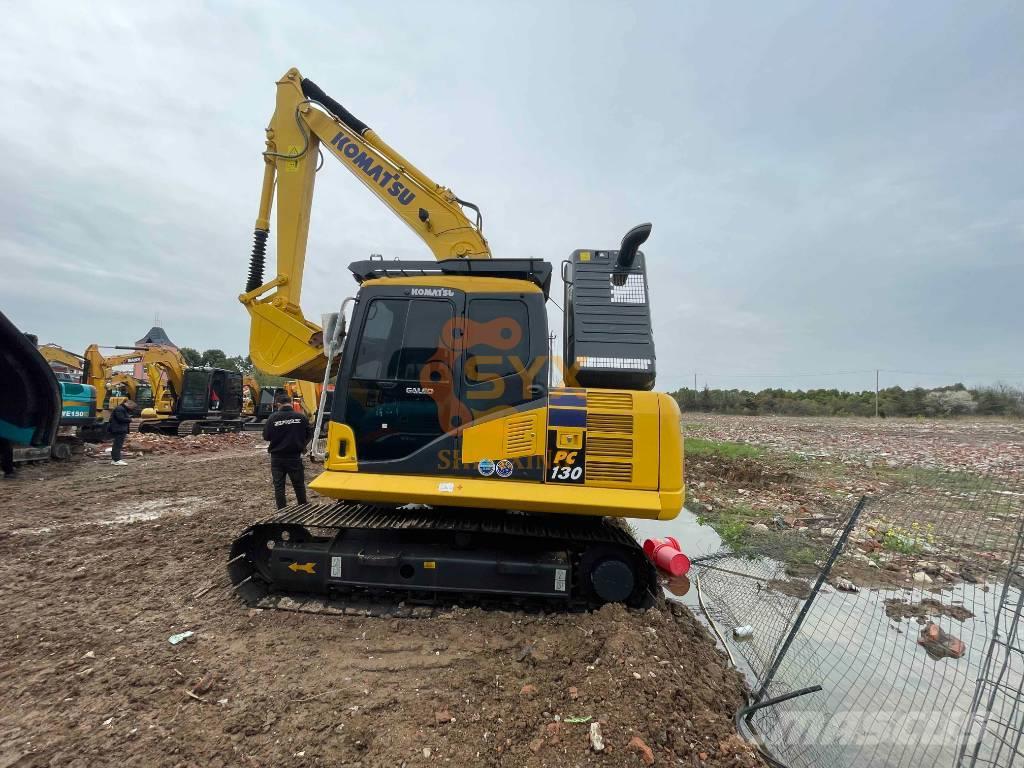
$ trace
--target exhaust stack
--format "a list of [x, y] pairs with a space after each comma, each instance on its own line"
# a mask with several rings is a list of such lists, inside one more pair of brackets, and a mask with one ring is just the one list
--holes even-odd
[[616, 269], [628, 269], [632, 267], [634, 261], [639, 248], [649, 238], [652, 228], [652, 224], [648, 223], [644, 223], [633, 228], [626, 233], [622, 240], [615, 264]]

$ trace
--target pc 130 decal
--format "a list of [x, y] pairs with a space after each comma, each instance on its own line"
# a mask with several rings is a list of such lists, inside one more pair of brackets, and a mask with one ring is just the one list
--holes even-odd
[[584, 432], [581, 436], [581, 446], [577, 449], [559, 448], [557, 444], [558, 431], [551, 428], [548, 432], [548, 456], [546, 482], [583, 484], [585, 480], [585, 456], [586, 436]]

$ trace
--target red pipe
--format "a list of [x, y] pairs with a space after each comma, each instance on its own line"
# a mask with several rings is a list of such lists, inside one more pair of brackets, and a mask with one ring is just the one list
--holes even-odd
[[670, 544], [666, 543], [657, 546], [652, 559], [657, 567], [673, 576], [680, 576], [686, 574], [689, 570], [691, 565], [687, 556]]
[[653, 558], [655, 549], [660, 545], [667, 544], [677, 550], [681, 550], [681, 547], [679, 543], [674, 537], [669, 536], [661, 539], [646, 539], [643, 544], [643, 549], [645, 553], [649, 558]]

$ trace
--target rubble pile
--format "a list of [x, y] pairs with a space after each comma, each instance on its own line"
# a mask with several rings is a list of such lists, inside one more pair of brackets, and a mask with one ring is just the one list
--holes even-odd
[[942, 420], [784, 417], [742, 416], [696, 413], [685, 413], [683, 417], [685, 435], [713, 440], [748, 443], [802, 456], [834, 460], [844, 464], [879, 465], [891, 467], [919, 467], [984, 474], [1024, 474], [1024, 423], [983, 419], [956, 419]]
[[731, 548], [744, 547], [788, 561], [786, 544], [806, 560], [809, 551], [823, 556], [838, 537], [852, 509], [863, 494], [870, 504], [853, 532], [834, 574], [860, 587], [905, 587], [936, 590], [960, 583], [981, 583], [999, 576], [1017, 529], [1023, 494], [1018, 482], [1024, 471], [1024, 424], [993, 420], [925, 422], [906, 420], [825, 419], [687, 414], [683, 418], [685, 436], [712, 441], [756, 444], [769, 449], [757, 458], [712, 450], [696, 450], [686, 455], [687, 507], [715, 527]]

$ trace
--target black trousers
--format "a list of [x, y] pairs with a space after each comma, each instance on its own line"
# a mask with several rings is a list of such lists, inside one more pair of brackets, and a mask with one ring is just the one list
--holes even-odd
[[13, 446], [11, 442], [4, 438], [0, 438], [0, 468], [4, 475], [10, 475], [14, 473]]
[[286, 477], [290, 479], [298, 503], [303, 504], [307, 502], [304, 474], [304, 468], [302, 456], [275, 456], [271, 455], [271, 471], [274, 488], [276, 505], [279, 510], [287, 505], [286, 497], [285, 482]]
[[112, 439], [113, 443], [111, 453], [111, 460], [115, 462], [121, 460], [122, 447], [127, 436], [125, 433], [112, 434]]

